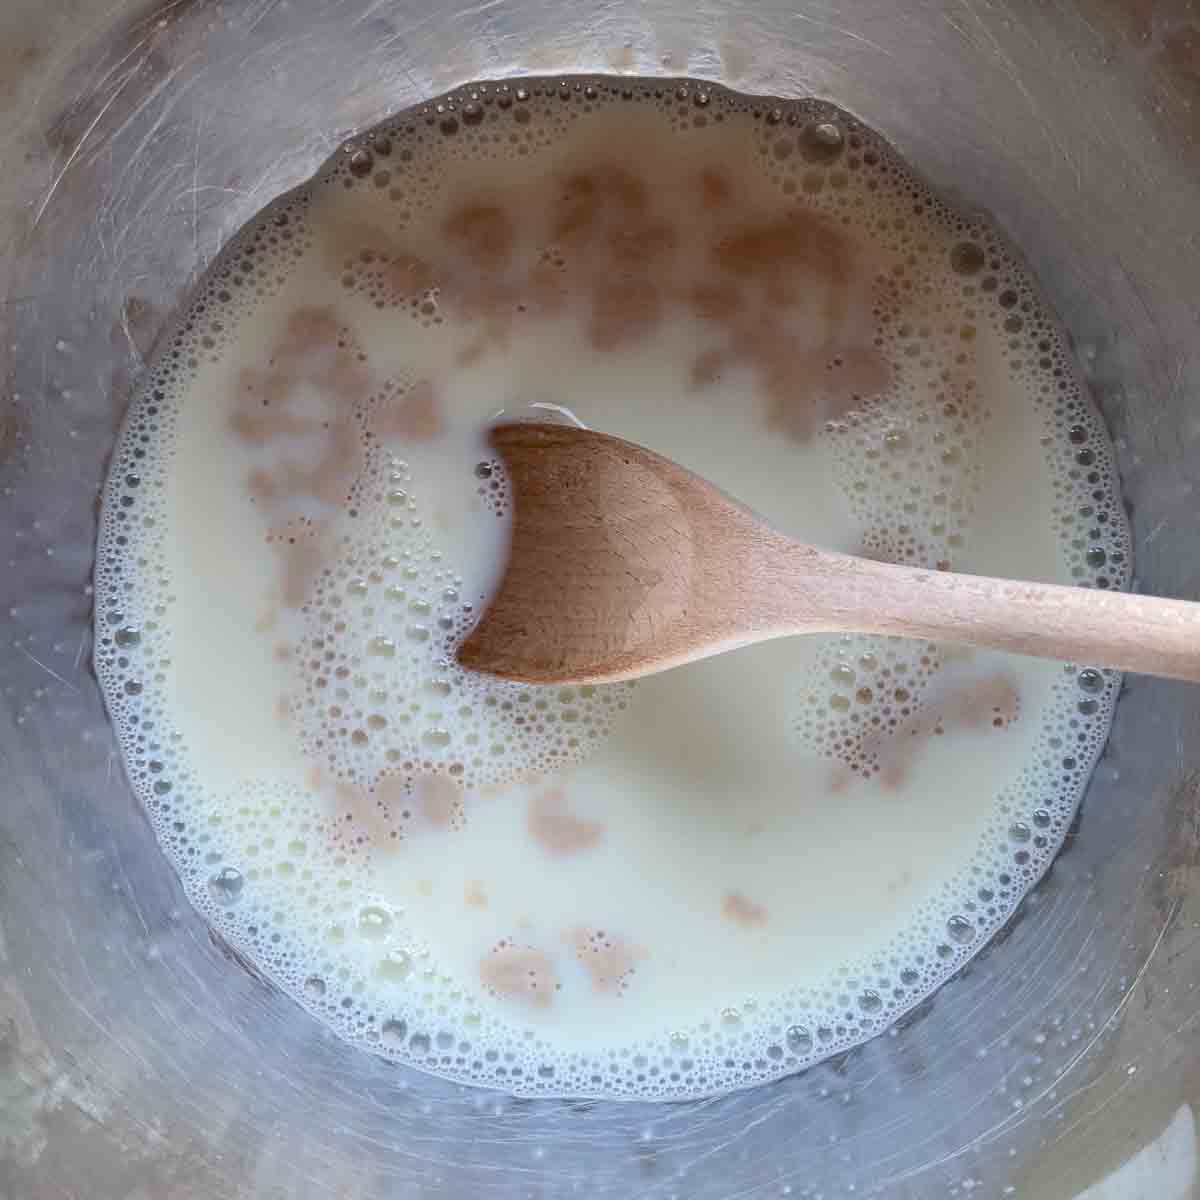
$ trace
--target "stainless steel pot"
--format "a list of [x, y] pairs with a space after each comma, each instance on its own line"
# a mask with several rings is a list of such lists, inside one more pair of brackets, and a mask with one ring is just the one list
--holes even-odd
[[1194, 1196], [1200, 1066], [1200, 688], [1131, 679], [1074, 837], [1004, 937], [900, 1030], [801, 1076], [710, 1102], [663, 1106], [521, 1101], [442, 1083], [348, 1049], [224, 952], [186, 902], [126, 786], [90, 667], [90, 577], [98, 489], [122, 409], [163, 319], [229, 233], [273, 195], [303, 178], [347, 131], [465, 79], [535, 70], [688, 73], [777, 94], [817, 93], [861, 114], [937, 181], [995, 212], [1030, 256], [1071, 331], [1116, 439], [1135, 531], [1138, 583], [1161, 595], [1200, 595], [1200, 538], [1195, 519], [1200, 452], [1200, 8], [1190, 0], [913, 0], [729, 0], [697, 7], [666, 0], [579, 5], [567, 0], [340, 0], [170, 0], [154, 10], [126, 0], [7, 0], [0, 12], [0, 331], [0, 1198], [215, 1200], [237, 1197], [784, 1197], [1070, 1196], [1135, 1158], [1106, 1188], [1144, 1171], [1148, 1197]]

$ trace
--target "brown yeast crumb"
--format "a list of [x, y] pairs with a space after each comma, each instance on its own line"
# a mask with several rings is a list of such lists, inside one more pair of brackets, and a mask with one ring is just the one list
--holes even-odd
[[600, 842], [604, 832], [603, 825], [575, 817], [567, 811], [567, 799], [565, 789], [558, 785], [534, 797], [530, 804], [527, 820], [528, 831], [537, 843], [550, 854], [556, 857], [566, 857], [592, 848]]
[[495, 996], [520, 1002], [542, 1010], [550, 1006], [560, 986], [552, 960], [544, 953], [531, 947], [515, 945], [508, 941], [500, 941], [482, 961], [479, 968], [480, 979], [484, 987]]
[[566, 939], [574, 948], [578, 960], [588, 975], [595, 990], [602, 993], [618, 994], [626, 988], [638, 963], [646, 957], [645, 951], [631, 945], [620, 936], [601, 930], [578, 927], [566, 934]]
[[463, 802], [463, 788], [448, 776], [437, 774], [428, 774], [417, 777], [414, 789], [418, 809], [429, 824], [437, 829], [448, 829], [461, 823]]
[[376, 410], [371, 419], [372, 432], [383, 438], [396, 438], [416, 442], [429, 441], [441, 435], [445, 426], [432, 384], [428, 381], [419, 381], [406, 391], [398, 394]]
[[768, 914], [764, 907], [750, 900], [741, 892], [730, 892], [725, 895], [722, 901], [721, 910], [724, 917], [746, 928], [760, 927], [767, 922]]
[[874, 775], [886, 790], [896, 791], [906, 783], [914, 762], [929, 739], [955, 732], [1005, 729], [1020, 718], [1020, 696], [1015, 684], [1008, 676], [1000, 674], [948, 692], [927, 703], [893, 731], [881, 731], [868, 734], [851, 747], [844, 766], [834, 773], [831, 786], [835, 793], [844, 791], [855, 774]]
[[704, 208], [709, 209], [721, 208], [729, 202], [732, 194], [732, 187], [726, 175], [717, 169], [706, 169], [700, 173], [700, 186], [701, 202]]
[[506, 266], [511, 256], [515, 238], [512, 220], [506, 210], [497, 204], [474, 203], [466, 206], [453, 213], [443, 225], [443, 231], [450, 241], [462, 250], [472, 265], [486, 272], [495, 272]]

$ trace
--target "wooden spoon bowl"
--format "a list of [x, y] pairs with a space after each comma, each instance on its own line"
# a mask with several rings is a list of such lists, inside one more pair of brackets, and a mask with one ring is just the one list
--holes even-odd
[[860, 632], [956, 642], [1047, 658], [1200, 681], [1200, 604], [1100, 590], [997, 579], [889, 564], [825, 550], [789, 538], [702, 478], [641, 446], [594, 431], [559, 424], [512, 423], [496, 426], [489, 439], [509, 474], [513, 507], [511, 546], [504, 578], [480, 621], [457, 650], [465, 667], [522, 682], [576, 684], [632, 679], [766, 639], [812, 632]]

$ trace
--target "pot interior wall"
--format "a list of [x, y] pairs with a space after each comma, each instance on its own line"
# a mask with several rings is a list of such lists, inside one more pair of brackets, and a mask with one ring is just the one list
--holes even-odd
[[0, 18], [2, 316], [0, 431], [0, 1195], [125, 1197], [654, 1196], [1069, 1195], [1119, 1164], [1172, 1122], [1195, 1142], [1188, 1106], [1200, 1101], [1200, 736], [1200, 689], [1132, 678], [1067, 850], [998, 943], [894, 1033], [794, 1079], [705, 1103], [666, 1106], [531, 1102], [446, 1084], [350, 1050], [229, 956], [189, 907], [126, 786], [90, 667], [91, 565], [99, 487], [121, 414], [162, 323], [228, 234], [272, 196], [304, 178], [350, 130], [467, 79], [540, 70], [695, 74], [750, 91], [827, 96], [879, 128], [937, 182], [995, 213], [1026, 252], [1069, 328], [1116, 441], [1135, 532], [1138, 586], [1165, 595], [1200, 595], [1194, 485], [1200, 474], [1200, 145], [1200, 15], [1188, 1], [896, 5], [887, 0], [733, 0], [699, 9], [660, 0], [595, 7], [554, 0], [426, 6], [407, 0], [174, 0], [159, 7], [10, 0]]

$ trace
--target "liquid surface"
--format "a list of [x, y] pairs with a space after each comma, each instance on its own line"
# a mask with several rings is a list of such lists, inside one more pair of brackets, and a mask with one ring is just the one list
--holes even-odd
[[527, 1093], [671, 1098], [709, 1094], [786, 1073], [873, 1035], [925, 998], [1002, 924], [1059, 847], [1109, 725], [1118, 677], [1087, 668], [887, 639], [810, 637], [753, 647], [634, 684], [571, 690], [510, 685], [463, 672], [452, 653], [502, 571], [509, 517], [505, 482], [485, 443], [492, 419], [559, 411], [681, 461], [803, 540], [846, 551], [964, 571], [1120, 588], [1128, 577], [1128, 540], [1108, 441], [1033, 280], [993, 224], [947, 207], [878, 136], [831, 105], [750, 98], [697, 82], [573, 79], [472, 85], [355, 138], [311, 182], [270, 206], [225, 249], [165, 345], [127, 421], [107, 487], [97, 568], [97, 666], [132, 781], [193, 901], [244, 957], [354, 1043], [452, 1077]]

